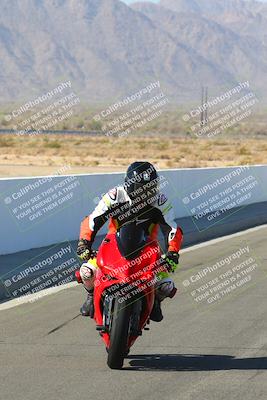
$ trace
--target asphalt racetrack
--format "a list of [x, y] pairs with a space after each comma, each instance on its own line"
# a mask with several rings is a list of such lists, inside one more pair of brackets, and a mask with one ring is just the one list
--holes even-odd
[[79, 308], [85, 297], [82, 286], [74, 286], [43, 298], [8, 309], [0, 309], [0, 353], [0, 377], [1, 385], [0, 392], [2, 400], [74, 400], [79, 399], [96, 400], [148, 400], [152, 399], [175, 400], [267, 400], [267, 315], [266, 294], [267, 290], [266, 269], [266, 247], [267, 227], [263, 226], [244, 233], [213, 241], [188, 249], [181, 254], [181, 270], [174, 275], [178, 291], [174, 299], [165, 301], [163, 305], [164, 319], [161, 323], [150, 323], [150, 331], [145, 331], [133, 347], [121, 371], [109, 370], [106, 364], [106, 351], [93, 321], [79, 316]]

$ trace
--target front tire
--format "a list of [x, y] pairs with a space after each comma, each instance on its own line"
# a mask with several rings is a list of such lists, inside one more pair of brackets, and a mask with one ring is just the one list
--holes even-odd
[[110, 336], [110, 346], [108, 352], [107, 365], [112, 369], [121, 369], [123, 365], [124, 359], [128, 351], [127, 344], [128, 344], [129, 326], [131, 313], [130, 308], [126, 301], [119, 302], [119, 298], [115, 298], [114, 302], [114, 306], [112, 322]]

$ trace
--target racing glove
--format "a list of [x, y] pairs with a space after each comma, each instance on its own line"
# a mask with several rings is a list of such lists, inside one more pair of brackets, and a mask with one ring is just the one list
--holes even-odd
[[179, 262], [179, 254], [178, 252], [168, 251], [163, 257], [166, 262], [168, 271], [171, 272], [175, 272], [176, 268], [177, 269]]
[[85, 239], [80, 239], [78, 243], [77, 250], [77, 254], [80, 259], [84, 261], [87, 260], [89, 260], [91, 255], [91, 247], [92, 243], [89, 241]]

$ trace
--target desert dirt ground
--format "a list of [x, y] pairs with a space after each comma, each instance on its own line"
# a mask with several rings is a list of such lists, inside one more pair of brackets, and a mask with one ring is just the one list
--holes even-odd
[[266, 139], [222, 137], [214, 139], [206, 138], [193, 138], [161, 136], [130, 136], [126, 138], [73, 136], [57, 135], [22, 136], [0, 135], [0, 177], [33, 176], [53, 174], [74, 174], [83, 173], [124, 171], [127, 165], [136, 160], [147, 160], [153, 163], [160, 169], [173, 168], [187, 168], [231, 166], [253, 164], [265, 164], [267, 159], [267, 143]]

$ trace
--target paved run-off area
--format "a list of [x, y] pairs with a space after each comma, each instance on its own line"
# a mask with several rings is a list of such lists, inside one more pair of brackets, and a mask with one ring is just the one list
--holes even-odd
[[[179, 291], [174, 299], [165, 301], [163, 307], [165, 318], [160, 324], [151, 323], [149, 332], [145, 331], [135, 344], [121, 371], [109, 370], [106, 364], [106, 351], [92, 321], [79, 315], [79, 308], [85, 297], [82, 287], [74, 286], [36, 301], [0, 311], [0, 384], [0, 393], [3, 400], [32, 400], [121, 399], [208, 400], [267, 399], [267, 307], [266, 303], [267, 283], [266, 226], [243, 234], [204, 244], [185, 251], [181, 256], [181, 270], [174, 276]], [[236, 285], [227, 286], [224, 280], [235, 275]], [[207, 290], [214, 294], [205, 297]], [[209, 266], [209, 272], [202, 272]]]

